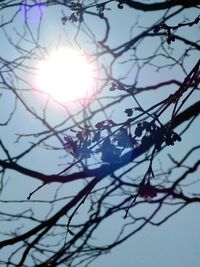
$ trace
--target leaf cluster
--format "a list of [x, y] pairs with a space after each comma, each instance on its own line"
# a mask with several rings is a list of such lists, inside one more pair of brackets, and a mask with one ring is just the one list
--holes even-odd
[[145, 121], [141, 122], [138, 123], [136, 128], [135, 131], [135, 136], [139, 137], [143, 137], [141, 139], [141, 144], [145, 146], [149, 144], [147, 143], [153, 143], [156, 149], [159, 150], [160, 150], [163, 143], [164, 143], [168, 146], [173, 145], [177, 141], [181, 141], [181, 137], [176, 133], [173, 131], [162, 125], [160, 126], [156, 125], [155, 121], [154, 120], [150, 122]]
[[92, 154], [100, 154], [101, 162], [112, 163], [120, 161], [120, 157], [124, 149], [132, 149], [137, 146], [137, 142], [135, 138], [131, 134], [130, 128], [125, 127], [120, 127], [116, 132], [112, 132], [112, 128], [117, 126], [117, 124], [111, 120], [104, 120], [97, 123], [96, 124], [94, 129], [88, 127], [77, 130], [73, 130], [75, 137], [68, 136], [64, 137], [65, 142], [66, 142], [64, 146], [67, 152], [72, 154], [75, 158], [79, 159], [83, 157], [86, 158], [90, 158]]

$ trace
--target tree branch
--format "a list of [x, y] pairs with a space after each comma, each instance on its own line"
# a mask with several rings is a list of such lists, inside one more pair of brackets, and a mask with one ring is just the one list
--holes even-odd
[[168, 9], [177, 6], [181, 6], [187, 8], [189, 8], [194, 7], [199, 5], [199, 0], [179, 0], [163, 1], [165, 2], [147, 4], [135, 1], [130, 0], [126, 0], [123, 2], [129, 6], [129, 7], [143, 11], [155, 11]]

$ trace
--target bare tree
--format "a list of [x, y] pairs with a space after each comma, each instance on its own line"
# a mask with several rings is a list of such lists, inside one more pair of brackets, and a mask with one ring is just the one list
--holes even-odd
[[[190, 204], [199, 203], [199, 153], [200, 145], [197, 136], [200, 107], [199, 95], [200, 67], [199, 52], [200, 48], [199, 31], [199, 1], [173, 0], [157, 2], [124, 0], [114, 1], [7, 1], [0, 1], [1, 22], [0, 33], [2, 42], [0, 51], [1, 127], [1, 137], [0, 141], [1, 153], [0, 163], [1, 169], [1, 221], [1, 266], [87, 266], [98, 257], [109, 252], [149, 224], [159, 226]], [[96, 66], [95, 98], [89, 99], [82, 99], [69, 103], [55, 100], [51, 94], [38, 89], [34, 81], [37, 69], [37, 64], [47, 56], [52, 47], [64, 47], [72, 47], [82, 51], [92, 64]], [[103, 237], [102, 241], [95, 240], [104, 222], [112, 222], [113, 218], [118, 218], [118, 230], [112, 238]]]

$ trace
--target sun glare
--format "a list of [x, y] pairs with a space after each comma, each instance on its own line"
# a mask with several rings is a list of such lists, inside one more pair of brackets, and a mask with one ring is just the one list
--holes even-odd
[[37, 82], [39, 89], [49, 94], [56, 100], [62, 102], [68, 102], [76, 100], [82, 100], [90, 98], [93, 93], [95, 81], [94, 72], [92, 69], [91, 65], [87, 62], [86, 58], [76, 51], [72, 50], [64, 49], [60, 49], [52, 52], [48, 57], [48, 58], [41, 62], [38, 68]]

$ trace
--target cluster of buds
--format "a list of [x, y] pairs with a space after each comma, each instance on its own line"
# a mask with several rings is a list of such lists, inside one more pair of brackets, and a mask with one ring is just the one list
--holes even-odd
[[140, 184], [139, 183], [138, 192], [138, 196], [142, 198], [143, 198], [148, 201], [157, 196], [157, 192], [156, 188], [152, 185], [151, 186], [150, 180], [149, 178], [146, 182], [144, 178]]
[[125, 0], [118, 0], [118, 2], [119, 2], [117, 6], [119, 9], [123, 9], [123, 6], [125, 2]]
[[170, 44], [175, 41], [175, 37], [172, 32], [170, 27], [163, 23], [160, 24], [155, 26], [153, 30], [154, 33], [158, 33], [159, 31], [163, 29], [165, 32], [167, 43]]

